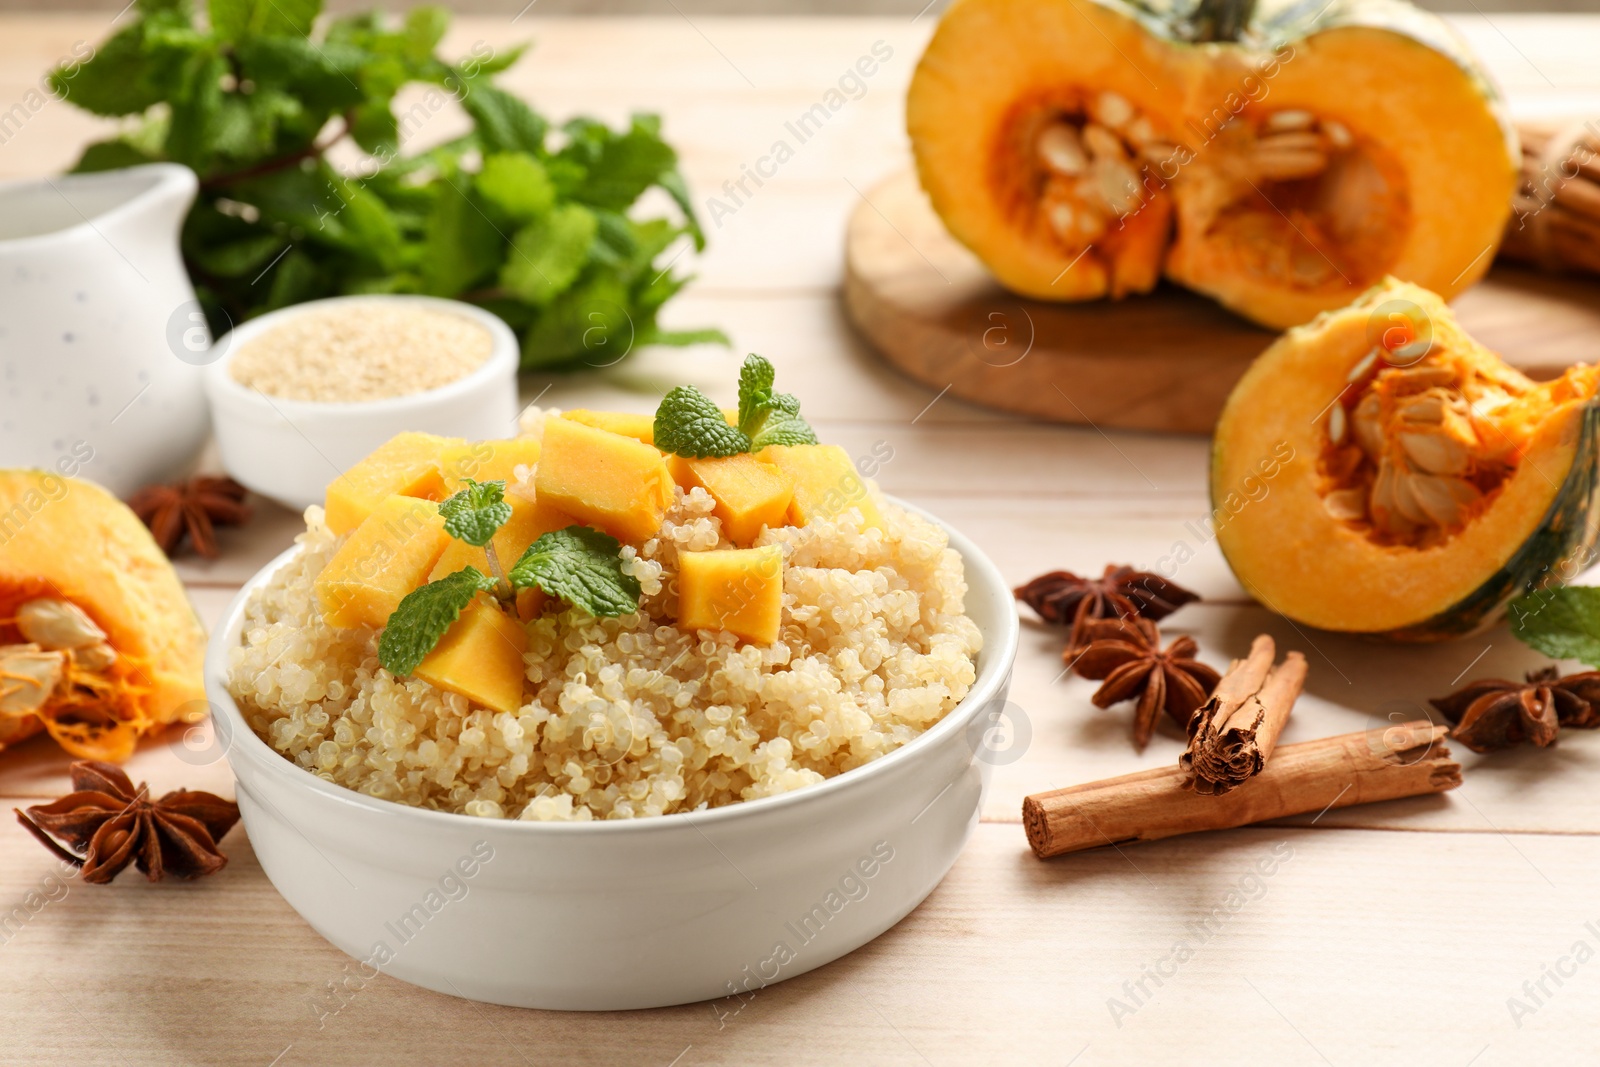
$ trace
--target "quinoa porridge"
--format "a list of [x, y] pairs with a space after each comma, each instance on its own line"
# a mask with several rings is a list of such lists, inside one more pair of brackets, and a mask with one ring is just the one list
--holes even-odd
[[[435, 670], [450, 690], [418, 676], [398, 677], [380, 665], [380, 626], [330, 623], [325, 575], [341, 548], [364, 536], [364, 527], [336, 535], [323, 508], [308, 509], [298, 551], [248, 603], [241, 644], [230, 656], [230, 686], [253, 730], [278, 752], [313, 774], [370, 796], [459, 814], [527, 820], [581, 820], [651, 816], [715, 807], [801, 788], [862, 765], [911, 741], [953, 709], [973, 685], [981, 635], [965, 613], [963, 563], [938, 526], [885, 500], [870, 483], [856, 479], [850, 507], [800, 504], [803, 469], [786, 515], [806, 514], [804, 524], [764, 525], [738, 549], [728, 531], [740, 519], [710, 474], [694, 485], [663, 488], [656, 532], [619, 546], [617, 569], [638, 584], [638, 611], [604, 618], [550, 596], [512, 620], [525, 636], [519, 694], [497, 709], [462, 694], [476, 691]], [[727, 561], [741, 553], [782, 553], [770, 640], [724, 629], [679, 626], [691, 592], [679, 576], [687, 556]], [[538, 471], [546, 463], [555, 479], [558, 445], [546, 434], [543, 464], [518, 463], [505, 481], [508, 501], [560, 498]], [[557, 422], [565, 435], [584, 413], [533, 420], [534, 438]]]

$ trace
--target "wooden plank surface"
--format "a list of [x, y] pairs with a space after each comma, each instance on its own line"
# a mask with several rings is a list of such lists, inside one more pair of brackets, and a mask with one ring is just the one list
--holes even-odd
[[[0, 916], [38, 891], [59, 896], [0, 941], [0, 1063], [301, 1064], [1109, 1063], [1192, 1062], [1469, 1064], [1586, 1061], [1598, 988], [1585, 963], [1518, 1019], [1507, 1004], [1582, 941], [1600, 951], [1600, 915], [1586, 891], [1600, 875], [1600, 808], [1591, 799], [1600, 735], [1569, 736], [1553, 751], [1464, 758], [1467, 785], [1449, 796], [1332, 812], [1308, 825], [1248, 829], [1037, 863], [1015, 822], [1024, 793], [1173, 761], [1182, 745], [1165, 726], [1142, 756], [1127, 744], [1128, 710], [1094, 710], [1087, 683], [1061, 677], [1060, 634], [1027, 625], [1011, 698], [1030, 734], [1015, 760], [998, 765], [982, 823], [948, 880], [898, 928], [846, 959], [738, 1002], [596, 1016], [485, 1008], [379, 978], [319, 1025], [306, 1000], [342, 978], [345, 960], [290, 911], [262, 875], [241, 829], [228, 837], [229, 869], [200, 885], [53, 886], [52, 860], [13, 824], [0, 819]], [[889, 43], [894, 57], [779, 174], [715, 223], [699, 282], [667, 312], [670, 325], [722, 324], [738, 347], [648, 352], [605, 372], [524, 383], [544, 403], [650, 410], [666, 385], [692, 380], [723, 400], [743, 350], [769, 354], [827, 437], [859, 455], [886, 441], [895, 454], [879, 475], [884, 488], [931, 509], [983, 545], [1012, 583], [1054, 566], [1093, 571], [1112, 559], [1152, 566], [1182, 542], [1195, 551], [1177, 575], [1209, 600], [1172, 618], [1219, 665], [1265, 628], [1311, 657], [1312, 678], [1285, 741], [1357, 729], [1448, 691], [1462, 672], [1513, 674], [1538, 661], [1501, 632], [1433, 649], [1397, 649], [1291, 628], [1248, 602], [1204, 531], [1207, 442], [1201, 437], [1055, 427], [997, 415], [911, 382], [880, 364], [846, 328], [838, 301], [843, 225], [863, 189], [906, 163], [900, 96], [932, 20], [538, 19], [460, 19], [445, 50], [537, 37], [538, 48], [507, 80], [556, 116], [584, 109], [616, 120], [640, 103], [662, 112], [702, 203], [762, 154], [875, 40]], [[1457, 25], [1491, 64], [1520, 116], [1600, 112], [1600, 18], [1462, 15]], [[223, 533], [224, 559], [180, 568], [203, 617], [217, 620], [240, 583], [293, 539], [299, 517], [265, 503], [251, 528]], [[20, 99], [54, 57], [107, 31], [106, 15], [0, 17], [0, 104]], [[107, 126], [51, 101], [0, 147], [0, 177], [50, 173]], [[205, 735], [175, 731], [140, 750], [130, 770], [158, 791], [182, 784], [228, 793], [232, 777]], [[37, 743], [0, 758], [0, 797], [10, 806], [59, 794], [66, 760]], [[1194, 956], [1137, 1001], [1125, 989], [1187, 936]], [[418, 143], [449, 137], [460, 118], [441, 111]], [[1189, 925], [1219, 907], [1227, 917], [1202, 943]], [[1279, 846], [1293, 852], [1268, 878], [1250, 872]]]

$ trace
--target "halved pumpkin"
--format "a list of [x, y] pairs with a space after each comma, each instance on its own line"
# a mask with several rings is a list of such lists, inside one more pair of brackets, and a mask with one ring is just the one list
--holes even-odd
[[1281, 0], [1204, 0], [1192, 5], [1133, 3], [1126, 0], [958, 0], [946, 11], [914, 75], [907, 104], [907, 124], [922, 185], [952, 234], [974, 251], [1006, 287], [1039, 299], [1069, 301], [1149, 291], [1163, 274], [1264, 325], [1281, 329], [1343, 305], [1387, 275], [1398, 276], [1452, 297], [1486, 272], [1508, 215], [1519, 157], [1513, 133], [1484, 74], [1444, 22], [1399, 0], [1361, 0], [1321, 6]]
[[45, 728], [65, 750], [82, 759], [126, 760], [139, 736], [169, 723], [199, 721], [207, 712], [201, 674], [206, 635], [172, 567], [141, 521], [120, 501], [94, 483], [37, 470], [0, 470], [0, 748]]
[[1440, 640], [1473, 632], [1499, 620], [1509, 600], [1564, 574], [1569, 561], [1587, 557], [1600, 534], [1596, 494], [1600, 479], [1600, 368], [1579, 364], [1557, 380], [1534, 383], [1464, 333], [1438, 295], [1390, 278], [1348, 307], [1291, 330], [1259, 357], [1232, 392], [1216, 429], [1211, 476], [1213, 519], [1219, 545], [1242, 585], [1269, 609], [1319, 628], [1418, 640]]

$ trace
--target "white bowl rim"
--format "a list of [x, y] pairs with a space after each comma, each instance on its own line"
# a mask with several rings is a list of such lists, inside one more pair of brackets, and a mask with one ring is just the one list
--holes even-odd
[[[464, 396], [510, 372], [515, 376], [520, 362], [520, 345], [509, 325], [493, 312], [463, 301], [423, 294], [379, 293], [338, 295], [286, 306], [243, 322], [213, 342], [212, 348], [227, 345], [222, 355], [207, 366], [206, 379], [213, 401], [246, 404], [277, 415], [355, 417], [374, 415], [389, 417]], [[483, 363], [462, 377], [425, 391], [363, 401], [317, 401], [271, 396], [243, 386], [226, 370], [242, 347], [263, 332], [284, 321], [329, 305], [349, 305], [357, 303], [412, 303], [463, 317], [489, 330], [492, 348]]]
[[[231, 740], [226, 750], [251, 760], [291, 788], [308, 786], [328, 800], [364, 810], [382, 818], [419, 818], [443, 828], [477, 826], [524, 834], [666, 833], [677, 827], [703, 828], [707, 823], [730, 823], [837, 793], [897, 767], [956, 732], [966, 730], [977, 711], [992, 702], [1011, 673], [1020, 640], [1020, 625], [1015, 611], [1001, 612], [997, 632], [985, 633], [978, 674], [968, 694], [937, 723], [902, 746], [863, 765], [795, 790], [712, 808], [630, 819], [575, 821], [541, 821], [466, 815], [418, 807], [367, 795], [327, 781], [292, 762], [253, 732], [226, 686], [226, 637], [237, 629], [249, 597], [299, 550], [298, 544], [277, 555], [241, 588], [210, 637], [204, 665], [208, 696], [215, 713], [228, 717]], [[969, 538], [915, 505], [886, 494], [885, 499], [938, 525], [947, 535], [951, 545], [962, 557], [969, 591], [981, 583], [993, 591], [1010, 591], [997, 567]], [[221, 702], [211, 696], [213, 685]]]

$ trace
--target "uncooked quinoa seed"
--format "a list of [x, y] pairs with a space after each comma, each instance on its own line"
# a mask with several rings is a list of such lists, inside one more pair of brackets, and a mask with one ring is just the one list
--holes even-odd
[[243, 346], [228, 367], [233, 378], [247, 387], [275, 397], [316, 402], [361, 402], [408, 395], [438, 388], [464, 377], [481, 366], [490, 355], [493, 337], [485, 327], [463, 316], [402, 302], [370, 301], [297, 313]]
[[767, 647], [741, 643], [729, 634], [675, 628], [677, 554], [729, 546], [704, 490], [679, 493], [656, 538], [623, 554], [644, 592], [638, 615], [595, 619], [579, 609], [553, 606], [530, 624], [523, 706], [515, 715], [487, 710], [420, 680], [397, 680], [378, 665], [376, 629], [335, 629], [322, 620], [311, 585], [340, 542], [324, 525], [321, 508], [309, 508], [300, 551], [248, 604], [241, 645], [230, 655], [231, 688], [253, 730], [278, 752], [330, 782], [379, 798], [456, 813], [527, 820], [580, 820], [650, 816], [714, 807], [794, 790], [860, 766], [915, 739], [957, 705], [974, 683], [980, 631], [964, 613], [964, 564], [939, 527], [880, 498], [884, 529], [860, 529], [859, 514], [764, 532], [757, 543], [784, 546], [783, 621], [779, 640]]

